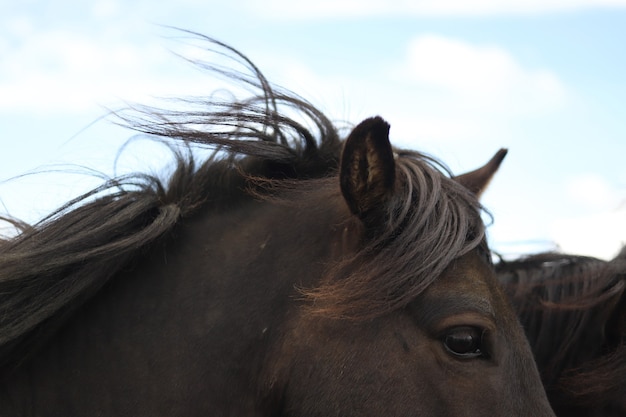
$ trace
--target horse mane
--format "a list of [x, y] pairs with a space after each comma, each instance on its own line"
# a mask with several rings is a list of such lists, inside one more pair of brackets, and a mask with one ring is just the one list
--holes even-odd
[[[191, 33], [206, 42], [207, 48], [244, 66], [248, 72], [227, 71], [224, 67], [203, 63], [198, 65], [248, 87], [254, 94], [243, 99], [222, 100], [213, 97], [182, 102], [196, 107], [189, 111], [164, 110], [138, 105], [116, 114], [120, 123], [167, 144], [175, 157], [173, 173], [168, 179], [141, 173], [110, 179], [99, 187], [74, 199], [32, 226], [11, 220], [21, 230], [18, 236], [0, 242], [0, 366], [12, 366], [56, 332], [69, 317], [138, 256], [168, 237], [182, 218], [190, 217], [207, 206], [227, 206], [264, 194], [276, 184], [285, 184], [292, 191], [314, 179], [326, 178], [337, 173], [342, 143], [338, 128], [319, 110], [297, 95], [270, 85], [261, 72], [240, 52], [214, 39]], [[380, 236], [367, 244], [363, 250], [334, 268], [321, 286], [308, 292], [311, 300], [325, 300], [337, 306], [332, 315], [344, 317], [370, 317], [406, 304], [425, 289], [453, 259], [478, 246], [486, 250], [480, 204], [472, 194], [451, 178], [447, 169], [431, 158], [416, 152], [398, 151], [397, 168], [400, 176], [398, 196], [390, 204], [387, 223], [381, 227]], [[198, 164], [194, 152], [195, 146], [212, 148], [210, 156]], [[339, 193], [338, 180], [332, 183], [317, 192]], [[340, 279], [346, 270], [352, 271], [346, 279]]]
[[[133, 107], [117, 114], [121, 123], [167, 144], [175, 157], [173, 173], [167, 180], [141, 173], [110, 179], [97, 188], [74, 199], [32, 226], [8, 216], [1, 218], [18, 229], [19, 235], [0, 242], [0, 366], [11, 364], [55, 332], [66, 319], [136, 257], [167, 237], [182, 218], [191, 216], [203, 206], [223, 204], [247, 197], [248, 176], [271, 178], [316, 178], [337, 170], [341, 143], [339, 135], [332, 122], [321, 112], [298, 96], [274, 89], [244, 55], [210, 38], [203, 39], [216, 50], [250, 67], [255, 78], [245, 77], [245, 84], [259, 93], [247, 99], [228, 102], [206, 99], [201, 102], [210, 110], [200, 113], [167, 112], [147, 107]], [[193, 143], [214, 148], [214, 152], [201, 164], [197, 163], [191, 148]], [[238, 81], [243, 80], [243, 74], [221, 70], [221, 74]], [[303, 126], [303, 118], [318, 131]], [[294, 118], [285, 116], [287, 107]]]
[[[397, 179], [396, 194], [386, 209], [387, 221], [372, 240], [366, 242], [361, 250], [333, 266], [321, 284], [314, 288], [302, 289], [302, 293], [312, 302], [311, 312], [333, 318], [365, 320], [380, 316], [405, 306], [418, 296], [439, 277], [452, 261], [478, 247], [486, 262], [491, 265], [491, 259], [485, 238], [485, 230], [481, 215], [483, 209], [475, 195], [455, 180], [448, 169], [437, 160], [417, 151], [396, 150]], [[353, 228], [360, 227], [347, 224], [345, 233], [354, 234]]]
[[611, 261], [605, 261], [591, 257], [550, 253], [539, 254], [513, 261], [503, 261], [496, 265], [496, 271], [510, 297], [524, 327], [534, 353], [545, 386], [552, 400], [564, 405], [590, 405], [617, 401], [625, 396], [624, 376], [626, 371], [626, 251], [622, 250], [621, 254]]

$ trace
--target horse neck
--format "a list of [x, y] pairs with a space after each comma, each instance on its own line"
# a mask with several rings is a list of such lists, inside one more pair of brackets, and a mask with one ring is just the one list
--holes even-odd
[[[207, 398], [206, 403], [199, 401], [197, 407], [206, 409], [208, 414], [221, 406], [216, 398], [226, 399], [256, 389], [254, 380], [263, 364], [266, 350], [282, 336], [281, 320], [294, 305], [298, 286], [309, 286], [316, 282], [338, 245], [328, 244], [341, 232], [335, 209], [325, 201], [313, 208], [291, 206], [264, 201], [247, 200], [226, 209], [213, 209], [183, 221], [166, 241], [158, 244], [111, 280], [109, 284], [80, 309], [51, 340], [10, 376], [5, 376], [5, 388], [11, 395], [30, 399], [32, 392], [58, 394], [58, 386], [74, 387], [76, 393], [68, 393], [76, 407], [96, 411], [98, 406], [106, 410], [106, 397], [117, 396], [121, 398], [135, 397], [148, 410], [162, 399], [145, 394], [145, 380], [151, 380], [156, 392], [171, 392], [171, 396], [183, 398], [191, 393], [178, 392], [172, 386], [172, 377], [180, 378], [180, 387], [198, 386], [199, 398]], [[119, 392], [119, 377], [127, 380], [126, 388], [136, 386], [136, 394]], [[57, 402], [46, 394], [38, 397], [42, 407]], [[93, 393], [103, 393], [102, 397], [95, 398]], [[242, 402], [241, 407], [254, 407]]]

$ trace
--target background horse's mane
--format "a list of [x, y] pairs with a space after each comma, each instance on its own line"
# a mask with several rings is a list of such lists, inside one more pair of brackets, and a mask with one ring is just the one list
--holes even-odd
[[563, 405], [584, 405], [603, 404], [623, 398], [626, 393], [624, 378], [626, 372], [626, 249], [613, 260], [609, 262], [591, 257], [549, 253], [534, 255], [515, 261], [503, 261], [496, 265], [497, 275], [512, 299], [530, 342], [547, 391]]
[[[257, 90], [249, 99], [226, 101], [213, 98], [192, 101], [205, 109], [196, 111], [165, 111], [148, 107], [133, 107], [117, 114], [121, 122], [133, 129], [163, 141], [171, 148], [176, 164], [172, 176], [165, 181], [155, 175], [135, 174], [109, 180], [96, 189], [74, 199], [33, 226], [9, 219], [23, 231], [18, 235], [0, 243], [0, 366], [15, 365], [23, 355], [52, 335], [70, 315], [140, 254], [167, 237], [182, 218], [192, 216], [202, 207], [234, 204], [281, 183], [293, 185], [293, 181], [327, 177], [337, 172], [342, 142], [336, 127], [323, 113], [298, 96], [271, 86], [257, 68], [241, 53], [213, 39], [202, 37], [217, 54], [229, 56], [246, 67], [252, 75], [203, 64], [207, 68]], [[453, 180], [443, 166], [418, 152], [398, 152], [399, 196], [391, 202], [387, 223], [381, 227], [380, 236], [354, 258], [346, 259], [334, 272], [357, 269], [358, 273], [341, 282], [331, 277], [318, 289], [312, 289], [308, 296], [343, 306], [330, 315], [355, 317], [382, 313], [405, 304], [426, 288], [452, 260], [485, 242], [479, 204], [474, 196]], [[192, 149], [194, 144], [215, 150], [204, 162], [197, 163]], [[398, 257], [401, 262], [385, 261], [379, 265], [400, 265], [382, 271], [376, 262], [379, 257]], [[334, 180], [331, 193], [339, 193], [338, 183]], [[365, 310], [368, 300], [374, 302], [375, 308]], [[291, 190], [301, 196], [306, 194]]]

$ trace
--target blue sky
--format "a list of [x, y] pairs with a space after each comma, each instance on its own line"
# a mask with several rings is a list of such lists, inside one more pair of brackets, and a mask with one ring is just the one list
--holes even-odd
[[[197, 31], [229, 43], [249, 56], [271, 80], [302, 95], [327, 112], [333, 119], [355, 123], [377, 113], [391, 122], [392, 141], [398, 146], [430, 152], [459, 173], [479, 166], [502, 146], [511, 151], [483, 200], [495, 219], [489, 230], [493, 249], [508, 255], [558, 248], [566, 251], [610, 258], [626, 240], [626, 53], [626, 0], [559, 0], [319, 1], [300, 4], [283, 0], [217, 2], [193, 0], [167, 1], [14, 1], [0, 0], [0, 157], [0, 181], [0, 209], [32, 222], [76, 194], [96, 185], [100, 181], [90, 176], [47, 172], [9, 181], [14, 176], [63, 164], [76, 164], [112, 174], [117, 149], [133, 134], [104, 120], [91, 124], [105, 113], [105, 107], [119, 107], [124, 101], [154, 103], [155, 97], [209, 94], [220, 85], [171, 53], [202, 58], [201, 51], [176, 38], [181, 34], [159, 25], [175, 26]], [[144, 141], [134, 142], [118, 161], [118, 172], [140, 169], [159, 170], [164, 156]]]

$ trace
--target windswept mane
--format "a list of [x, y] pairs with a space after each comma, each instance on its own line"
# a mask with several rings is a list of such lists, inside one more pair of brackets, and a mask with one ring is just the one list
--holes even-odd
[[[454, 179], [447, 168], [435, 159], [416, 151], [397, 150], [396, 165], [397, 184], [395, 198], [387, 208], [386, 219], [373, 239], [367, 242], [363, 249], [334, 267], [321, 285], [311, 289], [303, 289], [305, 296], [313, 301], [313, 311], [329, 317], [358, 320], [373, 318], [405, 306], [422, 293], [453, 261], [477, 247], [490, 264], [490, 258], [485, 238], [484, 224], [481, 216], [482, 208], [476, 196]], [[347, 224], [345, 232], [354, 235], [356, 226]]]
[[[320, 111], [301, 97], [270, 85], [261, 72], [241, 53], [213, 39], [194, 34], [207, 42], [207, 48], [244, 66], [247, 72], [229, 71], [223, 67], [200, 62], [202, 67], [228, 78], [252, 91], [249, 97], [227, 101], [214, 98], [186, 100], [192, 110], [174, 111], [138, 106], [117, 114], [122, 123], [167, 144], [175, 156], [175, 168], [171, 177], [165, 180], [153, 175], [137, 174], [109, 180], [100, 187], [69, 202], [37, 224], [28, 226], [13, 220], [23, 231], [16, 237], [0, 242], [0, 366], [10, 364], [54, 333], [67, 318], [140, 254], [168, 237], [182, 218], [192, 216], [204, 207], [227, 207], [261, 195], [279, 199], [269, 188], [281, 183], [287, 193], [317, 181], [317, 185], [300, 194], [319, 203], [320, 193], [340, 194], [337, 175], [342, 143], [337, 127]], [[359, 244], [360, 250], [331, 268], [318, 287], [302, 289], [317, 311], [335, 317], [358, 319], [374, 317], [404, 306], [424, 291], [453, 260], [479, 246], [488, 259], [480, 205], [475, 196], [456, 181], [444, 166], [419, 152], [397, 150], [396, 162], [397, 184], [385, 218], [373, 238]], [[359, 223], [344, 210], [346, 229], [351, 236], [358, 236]], [[194, 156], [195, 146], [213, 149], [211, 156], [199, 163]]]
[[497, 274], [509, 295], [524, 327], [532, 348], [545, 385], [551, 399], [562, 405], [581, 405], [604, 404], [623, 399], [626, 394], [624, 383], [626, 368], [626, 257], [621, 255], [609, 262], [590, 257], [549, 253], [545, 253], [509, 262], [504, 261], [496, 265]]
[[[210, 49], [247, 67], [252, 75], [226, 71], [222, 68], [209, 68], [258, 92], [245, 99], [228, 102], [210, 99], [196, 100], [207, 108], [200, 112], [162, 111], [147, 107], [136, 107], [117, 114], [122, 123], [169, 145], [175, 157], [175, 168], [170, 178], [165, 180], [153, 175], [137, 174], [109, 180], [96, 189], [74, 199], [32, 227], [7, 216], [3, 218], [21, 230], [20, 235], [0, 242], [0, 367], [13, 363], [32, 347], [50, 335], [78, 308], [139, 254], [168, 236], [181, 218], [191, 216], [203, 206], [224, 204], [251, 196], [245, 190], [250, 186], [248, 178], [313, 178], [325, 176], [337, 170], [341, 141], [334, 125], [323, 113], [298, 96], [272, 87], [254, 65], [241, 53], [215, 40], [203, 37]], [[206, 161], [197, 164], [191, 147], [193, 143], [213, 148], [214, 152]]]

